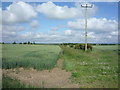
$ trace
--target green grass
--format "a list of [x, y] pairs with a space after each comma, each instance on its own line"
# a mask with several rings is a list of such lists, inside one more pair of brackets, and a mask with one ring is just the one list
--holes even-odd
[[115, 46], [95, 46], [93, 47], [93, 51], [84, 52], [86, 51], [84, 51], [71, 48], [62, 46], [61, 47], [64, 51], [64, 55], [63, 53], [62, 57], [64, 60], [63, 64], [63, 68], [72, 73], [71, 80], [75, 83], [81, 84], [80, 85], [80, 87], [87, 88], [117, 88], [118, 86], [118, 54], [117, 48], [118, 49], [117, 45], [113, 45]]
[[12, 78], [7, 76], [3, 76], [2, 83], [2, 88], [36, 88], [30, 85], [31, 84], [27, 85], [26, 85], [22, 83], [20, 83], [20, 81], [16, 79], [12, 79]]
[[31, 68], [31, 67], [38, 70], [48, 69], [52, 69], [55, 65], [56, 64], [59, 57], [59, 52], [60, 54], [61, 48], [59, 46], [53, 45], [9, 45], [11, 44], [7, 45], [6, 44], [2, 45], [2, 67], [6, 69], [20, 67], [27, 68]]
[[0, 43], [0, 68], [2, 68], [2, 45]]

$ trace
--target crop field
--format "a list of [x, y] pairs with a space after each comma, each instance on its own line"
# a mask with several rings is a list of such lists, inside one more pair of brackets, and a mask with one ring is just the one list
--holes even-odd
[[21, 67], [26, 68], [33, 68], [39, 70], [47, 69], [51, 69], [55, 66], [57, 61], [59, 57], [59, 52], [60, 54], [61, 48], [59, 46], [53, 45], [8, 45], [4, 44], [6, 45], [2, 45], [2, 67], [6, 69]]
[[118, 46], [116, 45], [110, 45], [104, 46], [100, 45], [102, 46], [93, 46], [93, 51], [85, 52], [82, 50], [78, 50], [73, 48], [62, 46], [61, 47], [64, 51], [64, 53], [62, 57], [64, 61], [63, 64], [63, 68], [72, 73], [71, 77], [72, 81], [79, 84], [81, 88], [117, 88], [118, 86], [118, 53]]

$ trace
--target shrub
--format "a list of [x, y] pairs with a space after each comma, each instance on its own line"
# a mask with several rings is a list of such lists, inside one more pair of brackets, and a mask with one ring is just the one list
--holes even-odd
[[18, 43], [21, 44], [22, 44], [22, 42]]
[[92, 45], [88, 44], [87, 47], [88, 50], [92, 50]]
[[85, 44], [80, 44], [80, 49], [85, 50]]
[[[75, 47], [75, 49], [80, 49], [85, 50], [85, 44], [76, 44]], [[92, 50], [92, 45], [88, 44], [87, 43], [87, 48], [88, 50]]]
[[68, 46], [72, 48], [74, 46], [71, 44]]
[[14, 44], [16, 44], [15, 40], [13, 43]]
[[80, 44], [76, 44], [75, 47], [75, 49], [80, 49]]
[[25, 44], [27, 44], [27, 42], [22, 43]]
[[30, 44], [30, 41], [28, 41], [28, 44]]
[[34, 40], [33, 43], [34, 44], [36, 44]]

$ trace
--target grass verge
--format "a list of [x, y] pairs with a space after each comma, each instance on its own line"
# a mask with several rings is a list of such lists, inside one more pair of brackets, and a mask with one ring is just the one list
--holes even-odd
[[118, 54], [117, 47], [116, 45], [114, 46], [94, 46], [92, 51], [85, 52], [85, 51], [72, 48], [68, 47], [61, 46], [61, 49], [62, 47], [64, 53], [63, 53], [62, 57], [64, 61], [63, 64], [63, 68], [72, 73], [72, 74], [71, 78], [74, 83], [76, 83], [80, 84], [80, 87], [87, 88], [118, 88], [118, 72], [119, 74], [118, 67]]

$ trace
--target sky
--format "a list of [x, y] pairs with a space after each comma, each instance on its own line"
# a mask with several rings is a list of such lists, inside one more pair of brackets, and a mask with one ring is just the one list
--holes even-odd
[[[50, 2], [52, 1], [46, 2], [27, 2], [19, 1], [17, 2], [3, 2], [1, 7], [0, 10], [2, 17], [2, 19], [0, 15], [0, 20], [2, 20], [2, 23], [0, 23], [0, 27], [2, 27], [1, 31], [2, 33], [2, 41], [5, 42], [25, 42], [29, 41], [33, 42], [34, 41], [37, 43], [84, 43], [85, 41], [85, 9], [80, 6], [86, 3], [70, 2]], [[87, 11], [87, 21], [88, 21], [87, 25], [88, 39], [88, 43], [118, 43], [118, 3], [116, 2], [91, 2], [87, 4], [92, 4], [93, 6], [92, 8], [88, 8]]]

